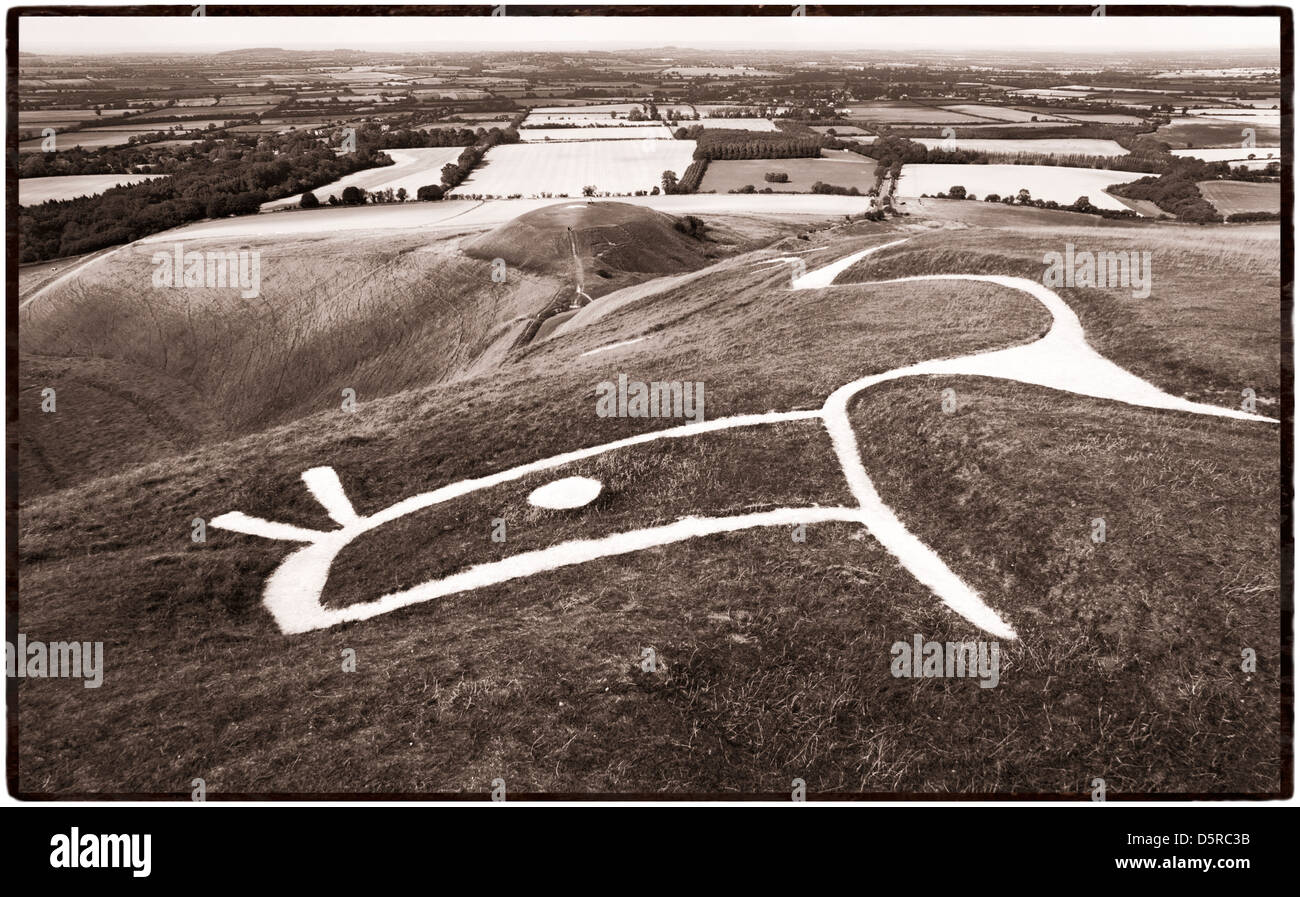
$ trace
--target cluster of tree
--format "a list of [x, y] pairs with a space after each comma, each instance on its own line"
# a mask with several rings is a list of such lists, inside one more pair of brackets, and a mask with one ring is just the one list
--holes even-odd
[[[608, 127], [601, 125], [595, 120], [577, 122], [545, 121], [522, 126], [522, 130], [540, 129], [551, 130], [580, 129], [590, 129]], [[657, 132], [657, 128], [647, 127], [647, 132]], [[628, 119], [635, 121], [645, 120], [641, 119]]]
[[789, 183], [789, 174], [783, 171], [769, 171], [764, 174], [765, 181], [772, 183]]
[[[987, 194], [984, 198], [984, 202], [1011, 205], [1030, 206], [1036, 208], [1067, 211], [1098, 215], [1102, 217], [1116, 219], [1137, 217], [1137, 213], [1130, 209], [1118, 210], [1104, 209], [1094, 206], [1086, 195], [1079, 196], [1073, 203], [1066, 205], [1053, 200], [1033, 199], [1029, 190], [1021, 188], [1015, 195], [1000, 196], [996, 193]], [[975, 193], [968, 193], [963, 186], [955, 185], [945, 194], [936, 194], [935, 198], [946, 198], [973, 201], [979, 199]]]
[[[646, 121], [650, 120], [657, 121], [661, 120], [661, 115], [655, 103], [652, 101], [645, 104], [645, 111], [640, 107], [633, 108], [628, 115], [628, 121]], [[611, 117], [616, 119], [617, 113], [611, 111]]]
[[698, 191], [708, 167], [709, 159], [695, 159], [686, 169], [677, 185], [677, 193], [694, 193]]
[[[147, 172], [164, 173], [199, 155], [205, 155], [221, 145], [218, 139], [208, 138], [189, 147], [181, 146], [160, 147], [147, 145], [127, 145], [90, 150], [77, 147], [51, 152], [34, 152], [22, 154], [18, 166], [20, 178], [36, 177]], [[232, 146], [253, 146], [256, 142], [256, 137], [247, 136], [232, 139]]]
[[395, 190], [390, 187], [383, 190], [371, 191], [366, 191], [366, 200], [372, 204], [382, 204], [401, 203], [406, 201], [409, 195], [405, 187], [400, 187]]
[[201, 157], [177, 167], [168, 177], [111, 189], [98, 196], [50, 202], [19, 209], [19, 255], [24, 263], [80, 254], [123, 243], [202, 218], [256, 213], [263, 202], [312, 190], [355, 171], [393, 162], [388, 157], [368, 150], [340, 156], [328, 148], [309, 144], [295, 144], [293, 150], [250, 148], [216, 161]]
[[889, 134], [877, 138], [875, 142], [869, 146], [856, 143], [850, 143], [843, 147], [874, 159], [881, 165], [890, 168], [896, 165], [924, 162], [929, 158], [929, 151], [925, 145], [900, 136]]
[[698, 143], [693, 157], [698, 160], [731, 160], [818, 157], [821, 150], [821, 136], [795, 136], [780, 132], [766, 132], [726, 129], [704, 129], [697, 125], [677, 130], [678, 139], [694, 139]]
[[501, 143], [518, 141], [518, 134], [512, 127], [504, 131], [494, 128], [486, 132], [482, 140], [466, 148], [459, 156], [456, 162], [444, 165], [441, 171], [441, 183], [444, 193], [450, 191], [460, 184], [479, 163], [488, 150]]
[[688, 236], [700, 239], [704, 238], [706, 233], [707, 228], [703, 220], [693, 215], [686, 215], [681, 218], [675, 220], [673, 225], [676, 230]]
[[977, 154], [980, 158], [973, 161], [977, 164], [1009, 164], [1051, 166], [1159, 173], [1169, 165], [1172, 156], [1136, 155], [1131, 154], [1106, 157], [1082, 154], [1071, 154], [1059, 155], [1039, 153], [996, 153], [982, 152]]
[[846, 149], [877, 160], [877, 176], [896, 176], [902, 164], [930, 163], [935, 164], [1010, 164], [1089, 168], [1103, 170], [1137, 171], [1157, 174], [1167, 170], [1174, 160], [1166, 144], [1153, 142], [1130, 142], [1131, 152], [1118, 156], [1098, 156], [1082, 154], [1002, 153], [960, 148], [960, 140], [947, 147], [942, 145], [930, 147], [897, 134], [887, 134], [869, 145], [851, 141], [842, 141], [828, 135], [823, 144], [829, 148]]
[[1254, 211], [1252, 212], [1240, 212], [1229, 214], [1226, 219], [1227, 222], [1232, 223], [1254, 222], [1280, 220], [1281, 217], [1280, 212], [1264, 211]]
[[1149, 201], [1181, 220], [1202, 223], [1222, 221], [1222, 217], [1200, 192], [1196, 182], [1217, 178], [1225, 167], [1222, 163], [1206, 163], [1192, 158], [1175, 158], [1163, 173], [1156, 177], [1147, 176], [1125, 184], [1114, 185], [1108, 188], [1111, 193], [1128, 198]]
[[497, 143], [518, 143], [520, 138], [517, 130], [512, 127], [503, 129], [495, 126], [489, 129], [480, 127], [475, 129], [467, 128], [393, 129], [382, 131], [378, 125], [370, 124], [357, 131], [358, 145], [372, 146], [379, 149], [400, 148], [471, 146], [492, 140], [491, 146]]
[[461, 183], [481, 160], [487, 149], [476, 146], [471, 146], [463, 150], [456, 162], [445, 164], [441, 170], [441, 185], [444, 189], [444, 193], [453, 189]]
[[854, 186], [848, 187], [839, 186], [818, 181], [811, 186], [811, 192], [816, 194], [859, 196], [862, 195], [858, 187]]

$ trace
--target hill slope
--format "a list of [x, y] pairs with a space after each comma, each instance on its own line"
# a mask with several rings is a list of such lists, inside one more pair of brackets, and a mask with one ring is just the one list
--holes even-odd
[[[317, 411], [47, 494], [22, 498], [20, 631], [102, 639], [110, 673], [97, 691], [56, 680], [23, 681], [15, 790], [27, 794], [185, 792], [196, 775], [214, 792], [485, 792], [499, 776], [511, 792], [786, 793], [797, 776], [814, 792], [1085, 792], [1099, 774], [1112, 794], [1279, 790], [1280, 461], [1276, 426], [1141, 408], [980, 377], [902, 378], [861, 394], [848, 408], [865, 467], [901, 521], [1015, 623], [1019, 640], [1003, 643], [1001, 684], [985, 690], [973, 679], [899, 679], [889, 673], [896, 640], [987, 638], [941, 603], [856, 523], [809, 523], [802, 542], [785, 525], [719, 533], [471, 588], [352, 623], [287, 636], [261, 602], [267, 578], [299, 544], [209, 528], [206, 542], [191, 542], [190, 520], [235, 512], [325, 532], [339, 526], [299, 477], [310, 468], [332, 467], [356, 514], [371, 515], [424, 492], [687, 422], [597, 414], [598, 384], [618, 379], [703, 382], [706, 418], [816, 409], [845, 382], [913, 363], [1032, 342], [1048, 327], [1047, 313], [1023, 292], [984, 282], [869, 283], [881, 277], [976, 269], [1028, 276], [1034, 254], [1074, 236], [1016, 209], [999, 221], [981, 207], [982, 227], [931, 229], [924, 220], [842, 226], [727, 259], [514, 353], [510, 363], [369, 399], [347, 414], [332, 400]], [[813, 419], [630, 444], [450, 496], [357, 537], [329, 570], [321, 601], [332, 609], [566, 543], [698, 519], [840, 505], [847, 489], [826, 429]], [[1095, 289], [1061, 291], [1106, 353], [1176, 393], [1236, 405], [1227, 384], [1247, 376], [1271, 399], [1277, 335], [1264, 326], [1276, 312], [1278, 228], [1224, 228], [1200, 244], [1171, 229], [1181, 265], [1149, 306]], [[532, 505], [531, 490], [570, 475], [600, 480], [602, 492], [589, 506], [566, 510]], [[813, 268], [903, 238], [822, 289], [790, 290], [791, 257]], [[1160, 227], [1087, 228], [1101, 247], [1166, 237]], [[420, 342], [397, 342], [375, 366], [396, 388]], [[1235, 290], [1209, 296], [1185, 271], [1232, 270]], [[272, 421], [275, 393], [247, 401], [248, 420]], [[1258, 652], [1258, 672], [1241, 673], [1241, 646]], [[1104, 545], [1088, 538], [1094, 517], [1111, 526]], [[357, 672], [340, 670], [343, 649], [356, 651]], [[490, 262], [470, 260], [487, 281]]]

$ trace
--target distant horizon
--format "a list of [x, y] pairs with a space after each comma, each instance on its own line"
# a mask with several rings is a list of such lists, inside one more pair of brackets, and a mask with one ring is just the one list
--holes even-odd
[[[1280, 18], [1267, 16], [1173, 17], [1010, 16], [934, 17], [901, 16], [717, 17], [604, 16], [570, 17], [509, 16], [501, 17], [292, 16], [288, 17], [45, 16], [19, 18], [19, 52], [40, 55], [116, 56], [143, 53], [216, 53], [273, 48], [287, 52], [419, 53], [424, 52], [619, 52], [738, 50], [963, 54], [1016, 53], [1029, 57], [1055, 53], [1096, 56], [1149, 55], [1156, 58], [1193, 52], [1276, 53], [1280, 65]], [[436, 39], [411, 41], [412, 30], [428, 30]], [[630, 17], [636, 20], [637, 41], [626, 39]], [[695, 39], [683, 35], [684, 26], [711, 36]], [[916, 18], [926, 19], [922, 36], [913, 25]], [[845, 37], [855, 24], [868, 34]], [[250, 39], [250, 31], [260, 32], [264, 38]]]

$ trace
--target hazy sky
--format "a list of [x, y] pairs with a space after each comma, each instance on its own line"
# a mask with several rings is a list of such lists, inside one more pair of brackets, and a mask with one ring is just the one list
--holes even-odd
[[692, 18], [687, 26], [682, 19], [650, 17], [553, 17], [509, 16], [500, 17], [455, 18], [443, 17], [284, 17], [25, 17], [20, 19], [19, 49], [26, 52], [95, 53], [147, 50], [193, 52], [255, 47], [302, 49], [345, 48], [399, 50], [446, 49], [453, 44], [475, 49], [545, 44], [556, 49], [677, 46], [802, 47], [977, 51], [981, 50], [1172, 51], [1195, 49], [1280, 49], [1279, 19], [1256, 17], [1155, 17], [1147, 18], [1074, 16], [1049, 18], [965, 17], [856, 17]]

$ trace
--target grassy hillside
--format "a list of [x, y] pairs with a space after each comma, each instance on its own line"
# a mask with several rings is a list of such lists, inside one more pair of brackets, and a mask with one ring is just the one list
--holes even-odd
[[[1132, 286], [1096, 288], [1066, 287], [1057, 290], [1079, 314], [1091, 344], [1107, 357], [1174, 394], [1231, 408], [1240, 404], [1242, 388], [1254, 388], [1263, 414], [1277, 415], [1281, 378], [1280, 247], [1278, 227], [1271, 225], [1218, 229], [1170, 226], [1069, 227], [1064, 220], [1045, 228], [997, 227], [948, 230], [920, 235], [885, 255], [869, 257], [842, 276], [840, 283], [930, 273], [980, 273], [1015, 274], [1040, 282], [1045, 272], [1044, 253], [1064, 253], [1068, 242], [1081, 252], [1150, 252], [1150, 296], [1135, 299]], [[1214, 288], [1206, 288], [1206, 272], [1214, 272]]]
[[[347, 387], [362, 401], [496, 369], [539, 316], [574, 299], [575, 272], [568, 228], [574, 225], [588, 297], [663, 274], [693, 270], [743, 249], [757, 236], [769, 240], [795, 228], [723, 220], [708, 236], [684, 234], [671, 216], [619, 202], [542, 209], [487, 233], [435, 234], [408, 231], [253, 242], [231, 237], [184, 241], [186, 252], [260, 252], [260, 294], [251, 300], [228, 288], [155, 289], [153, 254], [172, 252], [171, 242], [135, 244], [87, 265], [76, 277], [54, 283], [75, 264], [25, 268], [20, 337], [22, 394], [36, 396], [51, 386], [62, 396], [58, 416], [31, 414], [24, 429], [23, 483], [26, 496], [80, 482], [189, 448], [199, 439], [227, 439], [340, 406]], [[72, 429], [75, 441], [59, 435]]]
[[500, 257], [508, 265], [532, 271], [572, 275], [574, 252], [589, 272], [588, 280], [611, 278], [619, 273], [660, 274], [678, 273], [704, 266], [715, 253], [709, 244], [684, 232], [677, 218], [626, 202], [576, 202], [549, 206], [523, 215], [465, 243], [465, 252], [472, 257], [489, 260]]
[[[283, 359], [257, 355], [274, 323], [212, 298], [192, 331], [178, 308], [147, 302], [129, 322], [91, 316], [91, 289], [34, 303], [22, 346], [108, 346], [131, 362], [191, 384], [244, 431], [173, 447], [149, 461], [125, 454], [74, 489], [22, 492], [20, 632], [43, 637], [103, 639], [107, 671], [99, 690], [64, 680], [22, 680], [15, 790], [30, 794], [169, 792], [186, 797], [193, 777], [206, 778], [210, 797], [249, 792], [486, 792], [498, 776], [514, 791], [787, 793], [795, 776], [815, 791], [1085, 792], [1096, 775], [1120, 794], [1279, 789], [1279, 464], [1277, 427], [1141, 409], [977, 378], [901, 380], [869, 390], [850, 406], [866, 467], [899, 517], [1015, 623], [1021, 639], [1003, 645], [1002, 683], [892, 678], [889, 647], [895, 640], [980, 638], [855, 524], [810, 524], [804, 543], [779, 527], [701, 538], [519, 579], [326, 630], [283, 636], [260, 603], [265, 578], [294, 546], [211, 529], [204, 544], [190, 541], [190, 519], [235, 511], [316, 529], [334, 526], [298, 479], [303, 469], [332, 465], [362, 515], [452, 482], [681, 422], [595, 415], [596, 384], [617, 377], [705, 382], [706, 416], [818, 407], [842, 383], [916, 361], [1029, 342], [1046, 330], [1048, 315], [1025, 294], [985, 283], [852, 284], [877, 277], [943, 271], [1041, 275], [1041, 254], [1071, 236], [1050, 220], [1013, 208], [997, 219], [983, 219], [840, 225], [729, 258], [660, 292], [648, 291], [489, 364], [498, 330], [553, 281], [527, 273], [508, 291], [485, 276], [488, 264], [435, 244], [397, 249], [285, 246], [304, 277], [279, 325], [332, 348]], [[847, 501], [843, 476], [815, 420], [633, 446], [451, 500], [373, 530], [348, 547], [331, 570], [323, 601], [335, 608], [528, 549], [701, 516]], [[1145, 242], [1157, 251], [1155, 302], [1145, 306], [1098, 290], [1063, 290], [1101, 351], [1169, 389], [1230, 405], [1240, 382], [1277, 396], [1277, 283], [1263, 262], [1277, 254], [1278, 228], [1226, 228], [1199, 244], [1181, 227], [1086, 228], [1112, 248]], [[788, 258], [799, 252], [810, 268], [905, 236], [909, 241], [870, 257], [828, 289], [791, 291]], [[599, 477], [603, 495], [588, 508], [547, 512], [526, 503], [530, 489], [570, 474]], [[243, 380], [192, 348], [230, 343], [252, 359]], [[326, 285], [364, 249], [374, 266], [354, 293]], [[1222, 299], [1193, 284], [1195, 268], [1231, 271]], [[333, 398], [349, 376], [361, 403], [349, 414]], [[1258, 652], [1258, 673], [1240, 673], [1241, 648]], [[1089, 540], [1090, 519], [1108, 520], [1106, 544]], [[956, 388], [957, 413], [941, 411], [940, 390]], [[291, 358], [341, 361], [299, 372]], [[508, 523], [506, 543], [490, 540], [493, 519]], [[357, 672], [341, 671], [342, 650], [356, 651]], [[646, 647], [659, 658], [655, 672], [640, 669]], [[310, 283], [334, 300], [313, 303]]]

